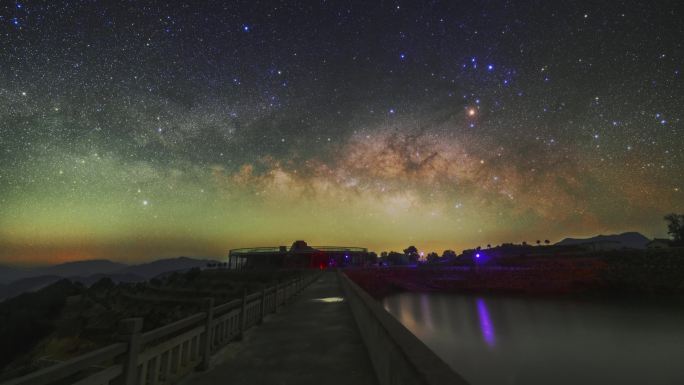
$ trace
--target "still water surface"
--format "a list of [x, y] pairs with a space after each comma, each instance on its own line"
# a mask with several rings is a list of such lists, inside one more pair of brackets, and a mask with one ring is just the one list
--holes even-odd
[[684, 384], [684, 310], [674, 306], [658, 306], [641, 303], [604, 303], [512, 297], [499, 297], [449, 294], [401, 293], [383, 299], [383, 306], [437, 354], [473, 385], [506, 384], [640, 384], [667, 385]]

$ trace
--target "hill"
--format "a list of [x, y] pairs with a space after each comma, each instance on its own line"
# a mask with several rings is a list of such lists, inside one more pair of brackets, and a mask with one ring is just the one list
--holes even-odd
[[31, 274], [29, 269], [23, 269], [4, 265], [0, 265], [0, 284], [11, 282], [26, 277]]
[[82, 261], [79, 261], [64, 263], [39, 269], [40, 275], [54, 275], [62, 277], [87, 276], [95, 274], [107, 274], [119, 271], [127, 267], [128, 265], [107, 260], [86, 260]]
[[63, 278], [58, 276], [50, 275], [46, 275], [44, 276], [30, 277], [17, 280], [10, 283], [0, 286], [0, 302], [5, 299], [14, 297], [26, 292], [31, 292], [39, 290], [58, 281]]
[[637, 232], [626, 232], [621, 234], [605, 235], [599, 235], [594, 237], [581, 239], [575, 238], [566, 238], [556, 244], [556, 245], [563, 246], [589, 244], [610, 243], [614, 243], [617, 248], [646, 249], [646, 244], [651, 240]]
[[209, 259], [197, 259], [186, 257], [177, 257], [179, 258], [162, 259], [148, 263], [126, 267], [118, 272], [121, 274], [133, 274], [148, 279], [154, 278], [156, 276], [165, 273], [176, 271], [183, 271], [195, 268], [200, 268], [204, 267], [209, 263], [216, 263], [217, 261]]
[[65, 278], [79, 276], [85, 277], [95, 274], [104, 274], [113, 273], [119, 270], [125, 269], [128, 265], [107, 260], [86, 260], [82, 261], [71, 262], [48, 266], [29, 268], [22, 268], [3, 265], [0, 265], [0, 283], [10, 283], [22, 279], [41, 276], [56, 276]]
[[68, 296], [79, 294], [82, 289], [67, 280], [59, 280], [33, 293], [26, 293], [4, 302], [0, 303], [0, 338], [3, 342], [0, 346], [0, 369], [18, 356], [30, 351], [36, 343], [52, 332], [55, 327], [54, 321], [58, 316], [65, 304]]
[[126, 283], [142, 282], [162, 274], [204, 267], [209, 263], [216, 263], [217, 261], [209, 259], [197, 259], [186, 257], [164, 259], [137, 265], [128, 265], [107, 260], [91, 260], [65, 263], [52, 266], [30, 269], [22, 269], [4, 266], [0, 266], [0, 274], [8, 280], [0, 281], [0, 302], [26, 292], [33, 292], [64, 278], [89, 286], [103, 278], [108, 278], [117, 283], [121, 282]]

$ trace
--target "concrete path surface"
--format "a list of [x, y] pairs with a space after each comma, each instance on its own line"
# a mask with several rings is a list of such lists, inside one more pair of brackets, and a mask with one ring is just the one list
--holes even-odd
[[215, 385], [219, 384], [252, 385], [267, 384], [271, 385], [328, 384], [376, 384], [377, 382], [367, 351], [362, 341], [351, 312], [335, 274], [331, 272], [324, 274], [307, 288], [290, 303], [281, 308], [277, 314], [267, 316], [264, 323], [251, 329], [245, 333], [243, 341], [231, 343], [214, 357], [213, 368], [206, 372], [194, 374], [183, 382], [184, 385]]

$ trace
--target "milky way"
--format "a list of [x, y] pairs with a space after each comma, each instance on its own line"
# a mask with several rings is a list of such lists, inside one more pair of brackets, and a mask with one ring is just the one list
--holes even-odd
[[676, 2], [539, 2], [439, 1], [198, 2], [66, 1], [5, 2], [0, 8], [0, 263], [38, 263], [90, 258], [107, 258], [128, 261], [180, 255], [222, 256], [232, 247], [289, 244], [296, 238], [314, 243], [366, 246], [377, 251], [402, 249], [412, 243], [425, 252], [492, 244], [636, 230], [650, 236], [665, 236], [664, 213], [684, 211], [684, 78], [684, 9]]

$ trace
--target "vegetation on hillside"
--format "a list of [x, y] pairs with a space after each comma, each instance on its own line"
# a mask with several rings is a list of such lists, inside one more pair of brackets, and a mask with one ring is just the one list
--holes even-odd
[[246, 292], [256, 292], [297, 275], [296, 271], [239, 272], [217, 269], [202, 270], [192, 269], [185, 272], [175, 272], [141, 283], [114, 283], [110, 278], [104, 278], [89, 287], [64, 279], [37, 292], [23, 294], [0, 304], [0, 362], [0, 381], [9, 378], [25, 374], [31, 370], [73, 357], [117, 341], [118, 321], [132, 317], [143, 317], [143, 331], [151, 330], [204, 310], [204, 298], [213, 297], [217, 305], [240, 297]]

